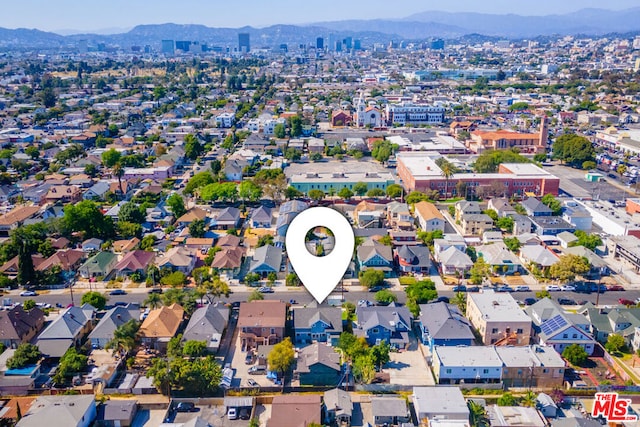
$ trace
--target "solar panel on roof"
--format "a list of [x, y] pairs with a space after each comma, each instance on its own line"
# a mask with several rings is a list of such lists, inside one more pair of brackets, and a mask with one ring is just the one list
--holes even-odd
[[543, 333], [547, 335], [551, 335], [555, 332], [565, 327], [568, 323], [564, 317], [560, 314], [559, 314], [548, 320], [541, 325], [541, 329]]

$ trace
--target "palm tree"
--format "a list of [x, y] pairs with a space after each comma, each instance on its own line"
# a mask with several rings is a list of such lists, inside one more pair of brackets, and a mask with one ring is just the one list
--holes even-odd
[[466, 297], [465, 293], [458, 291], [452, 301], [453, 304], [455, 304], [463, 315], [466, 314]]
[[114, 353], [119, 352], [124, 356], [135, 348], [137, 341], [137, 336], [139, 325], [136, 320], [131, 320], [116, 328], [113, 337], [105, 346], [106, 349], [113, 349]]
[[445, 200], [448, 196], [449, 180], [453, 175], [455, 172], [455, 166], [449, 162], [448, 161], [444, 161], [441, 165], [440, 167], [441, 171], [441, 175], [445, 178]]
[[115, 175], [118, 179], [119, 187], [121, 195], [123, 195], [124, 194], [122, 186], [122, 181], [121, 179], [124, 173], [124, 170], [121, 165], [119, 161], [113, 166], [112, 171], [114, 176]]
[[521, 402], [520, 402], [522, 406], [533, 407], [535, 407], [537, 402], [537, 394], [532, 391], [528, 391], [524, 397], [522, 397]]
[[162, 300], [161, 296], [157, 293], [150, 293], [144, 302], [144, 305], [150, 308], [151, 309], [156, 309], [162, 305]]
[[468, 400], [468, 405], [470, 412], [470, 419], [472, 427], [486, 427], [490, 424], [484, 406], [477, 402], [472, 400]]

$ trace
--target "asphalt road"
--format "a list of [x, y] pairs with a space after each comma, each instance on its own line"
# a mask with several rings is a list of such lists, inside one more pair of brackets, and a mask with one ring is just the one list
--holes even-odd
[[[12, 302], [21, 302], [27, 299], [32, 299], [38, 302], [67, 306], [72, 302], [70, 293], [64, 294], [47, 294], [34, 297], [4, 296], [12, 299]], [[310, 303], [314, 298], [305, 290], [278, 292], [265, 295], [265, 299], [289, 301], [293, 299], [298, 304], [302, 305]], [[599, 305], [613, 305], [618, 304], [618, 299], [625, 298], [633, 301], [640, 296], [640, 290], [629, 290], [621, 292], [606, 292], [599, 295], [598, 301]], [[560, 298], [572, 299], [577, 302], [584, 301], [589, 301], [595, 304], [598, 296], [594, 293], [588, 294], [570, 292], [552, 292], [551, 297], [556, 300]], [[108, 304], [112, 305], [117, 302], [133, 302], [142, 303], [147, 297], [147, 293], [129, 293], [125, 295], [109, 296]], [[374, 293], [359, 291], [344, 292], [344, 299], [355, 303], [360, 300], [374, 300]], [[229, 298], [222, 298], [224, 302], [246, 301], [250, 292], [243, 291], [232, 293]], [[512, 294], [515, 299], [522, 301], [527, 298], [535, 297], [535, 292], [513, 292]], [[407, 298], [404, 292], [395, 292], [398, 297], [398, 302], [405, 303]], [[73, 302], [78, 306], [82, 294], [74, 291]], [[439, 292], [439, 296], [453, 297], [455, 293], [450, 291]], [[331, 295], [340, 295], [338, 292]]]

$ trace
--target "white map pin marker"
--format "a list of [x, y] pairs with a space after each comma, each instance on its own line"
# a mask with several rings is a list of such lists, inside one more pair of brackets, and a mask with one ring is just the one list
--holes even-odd
[[[348, 220], [340, 213], [332, 209], [324, 207], [314, 207], [303, 211], [295, 217], [287, 229], [286, 240], [286, 248], [289, 259], [294, 269], [301, 281], [318, 303], [322, 303], [340, 281], [348, 267], [352, 257], [355, 239], [352, 228]], [[309, 230], [322, 225], [332, 231], [335, 240], [333, 248], [329, 254], [319, 257], [313, 255], [306, 249], [305, 238]]]

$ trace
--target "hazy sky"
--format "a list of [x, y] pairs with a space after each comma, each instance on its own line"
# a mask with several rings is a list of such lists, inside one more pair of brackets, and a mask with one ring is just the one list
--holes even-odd
[[571, 12], [586, 7], [598, 7], [616, 10], [639, 6], [638, 0], [541, 0], [530, 2], [519, 0], [460, 0], [448, 1], [418, 0], [325, 0], [308, 1], [302, 0], [240, 0], [232, 1], [210, 0], [8, 0], [2, 2], [2, 12], [0, 16], [0, 27], [13, 28], [36, 28], [49, 31], [66, 30], [98, 31], [108, 29], [127, 29], [139, 24], [148, 24], [172, 22], [183, 24], [203, 24], [209, 26], [238, 28], [246, 25], [261, 27], [279, 23], [294, 24], [346, 19], [401, 18], [414, 13], [432, 10], [501, 13], [513, 13], [529, 15], [540, 15]]

